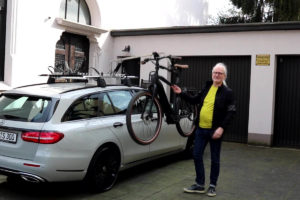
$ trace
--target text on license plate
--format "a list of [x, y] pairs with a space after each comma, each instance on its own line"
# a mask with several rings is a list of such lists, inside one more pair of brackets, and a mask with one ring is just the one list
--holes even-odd
[[0, 131], [0, 141], [11, 143], [16, 143], [17, 139], [17, 134], [15, 133], [3, 131]]

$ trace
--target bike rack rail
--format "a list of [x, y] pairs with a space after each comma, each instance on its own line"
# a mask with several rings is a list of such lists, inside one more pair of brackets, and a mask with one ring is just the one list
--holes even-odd
[[123, 80], [123, 85], [130, 86], [132, 86], [130, 79], [133, 78], [138, 78], [134, 76], [126, 76], [122, 74], [103, 74], [103, 73], [99, 76], [94, 76], [79, 74], [70, 74], [55, 73], [51, 74], [42, 74], [39, 76], [46, 76], [48, 77], [47, 84], [64, 83], [68, 83], [81, 82], [88, 83], [90, 79], [96, 81], [98, 87], [106, 87], [108, 81], [110, 85], [122, 85], [120, 80]]

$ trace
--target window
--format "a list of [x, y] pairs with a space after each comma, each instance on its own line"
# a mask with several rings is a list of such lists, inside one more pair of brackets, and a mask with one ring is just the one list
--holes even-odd
[[47, 98], [39, 97], [24, 96], [14, 95], [2, 95], [0, 98], [0, 118], [3, 119], [7, 119], [19, 121], [41, 122], [45, 122], [48, 118], [49, 111], [51, 103], [51, 100]]
[[28, 98], [29, 97], [22, 96], [24, 97], [17, 98], [17, 99], [13, 101], [5, 107], [2, 109], [5, 111], [7, 111], [15, 109], [20, 109], [24, 104]]
[[91, 19], [89, 10], [85, 0], [63, 0], [61, 1], [60, 12], [60, 17], [67, 20], [83, 24], [90, 25], [91, 25]]
[[55, 67], [59, 73], [63, 71], [68, 73], [70, 72], [66, 66], [66, 62], [67, 63], [69, 68], [75, 73], [88, 73], [89, 59], [89, 41], [87, 37], [69, 33], [65, 32], [64, 32], [59, 40], [56, 45], [55, 60]]
[[[130, 59], [126, 60], [126, 58], [122, 63], [121, 67], [121, 72], [122, 74], [126, 74], [132, 76], [140, 77], [140, 58], [136, 58], [134, 59]], [[139, 78], [131, 78], [130, 80], [132, 85], [137, 86], [139, 85]], [[123, 79], [122, 81], [124, 81]]]
[[107, 94], [106, 93], [102, 93], [100, 96], [100, 113], [105, 116], [107, 115], [111, 115], [115, 113], [111, 102]]
[[64, 116], [62, 120], [63, 121], [69, 121], [83, 119], [87, 119], [91, 118], [98, 117], [98, 107], [99, 109], [98, 102], [98, 95], [96, 94], [88, 96], [87, 96], [77, 100], [73, 103]]
[[130, 91], [115, 91], [113, 92], [109, 92], [109, 96], [112, 102], [114, 109], [115, 110], [117, 114], [125, 114], [129, 103], [132, 97]]
[[117, 114], [125, 114], [129, 103], [132, 97], [131, 92], [129, 91], [113, 91], [108, 93], [102, 92], [104, 93], [90, 95], [79, 99], [74, 102], [67, 111], [61, 121], [69, 121], [83, 119], [88, 119], [101, 116], [107, 116]]
[[132, 113], [133, 114], [140, 114], [146, 112], [148, 112], [149, 111], [151, 106], [152, 106], [152, 113], [157, 113], [157, 109], [155, 105], [153, 104], [152, 99], [152, 98], [148, 96], [142, 95], [142, 96], [138, 98], [138, 99], [133, 106]]

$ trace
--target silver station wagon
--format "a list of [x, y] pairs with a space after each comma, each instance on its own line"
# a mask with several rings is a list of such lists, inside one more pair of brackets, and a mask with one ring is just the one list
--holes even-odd
[[114, 184], [120, 171], [135, 165], [163, 156], [189, 149], [192, 142], [179, 135], [175, 125], [169, 125], [164, 122], [159, 136], [154, 142], [148, 145], [141, 145], [134, 142], [127, 131], [126, 122], [126, 110], [129, 102], [134, 94], [143, 89], [138, 87], [118, 86], [111, 86], [101, 87], [81, 82], [75, 83], [63, 83], [41, 84], [21, 87], [4, 92], [0, 97], [0, 174], [7, 176], [11, 180], [23, 180], [31, 182], [40, 182], [85, 181], [91, 190], [97, 192], [109, 190]]

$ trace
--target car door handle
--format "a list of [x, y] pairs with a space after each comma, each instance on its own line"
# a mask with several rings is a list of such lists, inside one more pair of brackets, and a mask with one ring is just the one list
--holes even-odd
[[123, 126], [123, 123], [119, 122], [115, 122], [113, 125], [115, 128], [119, 126]]

